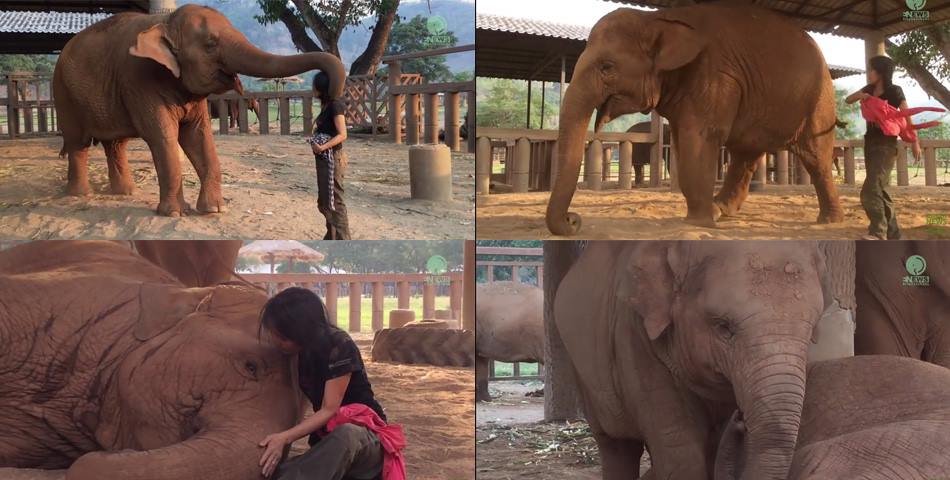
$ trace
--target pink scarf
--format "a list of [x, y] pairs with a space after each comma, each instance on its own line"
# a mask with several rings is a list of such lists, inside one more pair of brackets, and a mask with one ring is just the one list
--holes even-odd
[[914, 144], [917, 140], [916, 130], [940, 125], [940, 121], [933, 121], [915, 125], [910, 121], [909, 117], [916, 114], [927, 111], [936, 112], [945, 112], [945, 110], [937, 107], [919, 107], [900, 110], [892, 106], [885, 100], [878, 97], [871, 96], [861, 101], [861, 108], [862, 116], [868, 121], [877, 124], [884, 134], [888, 136], [900, 136], [903, 141]]
[[388, 424], [381, 419], [378, 414], [366, 405], [356, 403], [340, 407], [336, 415], [326, 424], [326, 431], [331, 432], [339, 425], [350, 423], [362, 426], [376, 434], [384, 451], [383, 472], [382, 480], [406, 480], [405, 463], [402, 452], [406, 445], [406, 441], [401, 426], [392, 424]]

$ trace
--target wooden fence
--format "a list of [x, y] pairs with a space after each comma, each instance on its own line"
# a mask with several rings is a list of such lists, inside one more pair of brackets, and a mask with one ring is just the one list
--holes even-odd
[[5, 95], [0, 97], [0, 112], [4, 116], [0, 121], [0, 133], [11, 138], [20, 137], [54, 135], [58, 129], [56, 115], [52, 97], [51, 82], [51, 76], [31, 73], [17, 72], [0, 77], [0, 87]]
[[332, 322], [339, 325], [337, 314], [338, 299], [342, 296], [349, 297], [349, 306], [347, 330], [356, 333], [361, 332], [362, 308], [362, 297], [367, 294], [371, 298], [372, 332], [388, 326], [385, 297], [397, 297], [397, 309], [409, 309], [412, 292], [421, 292], [423, 302], [422, 319], [436, 319], [435, 300], [437, 296], [448, 296], [452, 320], [461, 323], [463, 272], [449, 272], [444, 275], [438, 276], [423, 274], [302, 274], [298, 273], [276, 274], [242, 274], [243, 279], [266, 289], [271, 296], [294, 285], [317, 291], [323, 298]]
[[[496, 269], [507, 270], [510, 274], [510, 281], [522, 283], [520, 273], [524, 269], [535, 270], [537, 282], [536, 284], [539, 288], [543, 288], [543, 253], [541, 248], [484, 247], [478, 246], [476, 250], [476, 255], [537, 257], [537, 260], [526, 261], [502, 260], [479, 260], [476, 256], [476, 270], [486, 269], [486, 283], [490, 284], [495, 282]], [[489, 380], [539, 380], [543, 378], [543, 370], [539, 363], [537, 375], [521, 375], [521, 362], [512, 363], [513, 376], [496, 376], [496, 366], [494, 361], [490, 361]]]

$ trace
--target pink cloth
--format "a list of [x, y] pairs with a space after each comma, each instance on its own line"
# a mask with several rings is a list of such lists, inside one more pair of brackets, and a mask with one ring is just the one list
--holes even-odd
[[337, 413], [326, 425], [326, 431], [331, 432], [339, 425], [350, 423], [362, 426], [376, 434], [384, 451], [383, 472], [382, 480], [406, 480], [405, 462], [402, 452], [406, 445], [406, 441], [401, 426], [384, 422], [374, 410], [362, 404], [350, 404], [341, 407]]
[[884, 134], [888, 136], [899, 136], [906, 142], [913, 143], [917, 141], [917, 135], [916, 130], [940, 125], [940, 121], [933, 121], [915, 125], [910, 121], [909, 117], [916, 114], [927, 111], [936, 112], [945, 112], [945, 110], [937, 107], [919, 107], [900, 110], [891, 105], [885, 100], [878, 97], [871, 96], [861, 101], [861, 108], [862, 116], [868, 121], [877, 124]]

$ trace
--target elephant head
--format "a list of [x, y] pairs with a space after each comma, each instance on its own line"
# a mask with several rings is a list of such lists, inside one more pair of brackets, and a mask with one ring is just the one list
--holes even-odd
[[332, 54], [320, 52], [283, 56], [270, 54], [259, 49], [249, 42], [243, 34], [235, 28], [223, 14], [211, 8], [194, 5], [186, 5], [169, 14], [166, 20], [139, 33], [135, 45], [130, 48], [129, 53], [134, 56], [151, 59], [166, 67], [192, 94], [204, 96], [233, 89], [244, 94], [237, 74], [268, 78], [285, 77], [317, 69], [327, 72], [331, 81], [330, 93], [335, 99], [342, 96], [346, 75], [341, 61]]
[[618, 9], [599, 20], [592, 29], [585, 49], [579, 58], [561, 107], [557, 155], [560, 163], [557, 178], [549, 200], [546, 217], [548, 227], [552, 233], [559, 235], [575, 235], [580, 227], [580, 216], [568, 211], [577, 183], [589, 123], [593, 112], [597, 111], [596, 125], [598, 129], [617, 116], [637, 112], [647, 113], [658, 106], [662, 94], [670, 94], [661, 90], [662, 80], [666, 75], [696, 60], [706, 45], [706, 41], [687, 23], [669, 18], [663, 18], [661, 14], [642, 12], [630, 9]]
[[289, 360], [274, 347], [260, 341], [257, 334], [258, 314], [266, 299], [263, 294], [247, 287], [226, 286], [193, 288], [144, 283], [140, 295], [140, 315], [130, 332], [139, 344], [119, 360], [113, 374], [96, 381], [101, 405], [78, 414], [78, 420], [89, 429], [106, 452], [91, 452], [79, 458], [68, 471], [67, 480], [89, 480], [105, 478], [168, 480], [185, 478], [224, 479], [258, 479], [259, 441], [268, 434], [291, 427], [298, 417], [298, 403]]

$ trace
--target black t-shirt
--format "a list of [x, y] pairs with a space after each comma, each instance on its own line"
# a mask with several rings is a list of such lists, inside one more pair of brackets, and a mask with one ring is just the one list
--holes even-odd
[[337, 115], [345, 115], [345, 103], [340, 99], [335, 99], [330, 102], [318, 115], [316, 119], [313, 133], [323, 133], [335, 137], [338, 133], [334, 120]]
[[[315, 411], [322, 406], [326, 381], [351, 373], [351, 377], [343, 398], [341, 405], [346, 405], [358, 403], [370, 407], [385, 421], [386, 417], [381, 406], [376, 400], [365, 370], [361, 354], [356, 344], [347, 333], [341, 330], [333, 330], [327, 352], [313, 352], [305, 350], [299, 354], [299, 379], [301, 389], [311, 402]], [[309, 437], [311, 445], [319, 441], [319, 435], [313, 434]]]
[[[901, 104], [906, 99], [900, 86], [892, 85], [884, 89], [884, 92], [878, 97], [887, 101], [892, 106], [899, 109]], [[885, 138], [887, 137], [875, 122], [866, 122], [866, 137]], [[875, 86], [871, 84], [861, 89], [860, 91], [873, 95]], [[890, 137], [896, 141], [896, 137]]]

